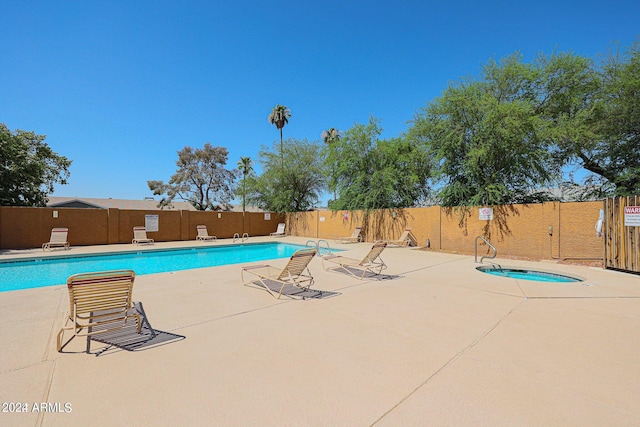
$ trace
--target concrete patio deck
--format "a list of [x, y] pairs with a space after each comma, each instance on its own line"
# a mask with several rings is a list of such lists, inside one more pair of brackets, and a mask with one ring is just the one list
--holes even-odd
[[[0, 355], [0, 426], [278, 425], [383, 426], [431, 425], [444, 426], [640, 426], [640, 277], [615, 271], [546, 262], [494, 260], [502, 265], [554, 271], [586, 278], [584, 283], [545, 283], [497, 277], [476, 271], [473, 257], [409, 249], [388, 249], [383, 252], [389, 278], [360, 280], [338, 272], [324, 271], [318, 257], [309, 266], [316, 280], [313, 289], [329, 291], [324, 297], [304, 300], [276, 299], [264, 291], [241, 285], [239, 265], [137, 276], [134, 288], [134, 300], [142, 302], [150, 324], [167, 341], [130, 351], [92, 341], [92, 354], [84, 353], [86, 341], [78, 337], [58, 354], [54, 342], [69, 301], [65, 285], [0, 293], [2, 351]], [[44, 255], [60, 255], [132, 249], [131, 245], [79, 247]], [[334, 245], [349, 250], [343, 254], [361, 258], [372, 244]], [[218, 245], [214, 243], [191, 242], [159, 243], [149, 248]], [[41, 250], [3, 252], [0, 259], [44, 254]], [[276, 241], [304, 244], [307, 238], [287, 237]], [[16, 404], [26, 402], [26, 413], [15, 413]], [[269, 263], [282, 266], [287, 260], [275, 260]], [[273, 240], [253, 237], [250, 242]]]

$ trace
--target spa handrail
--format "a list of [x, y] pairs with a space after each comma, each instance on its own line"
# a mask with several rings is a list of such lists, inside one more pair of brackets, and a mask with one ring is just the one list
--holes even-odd
[[475, 263], [478, 263], [478, 239], [480, 239], [486, 243], [493, 251], [493, 255], [491, 256], [482, 256], [480, 259], [480, 263], [482, 263], [484, 258], [494, 259], [497, 255], [497, 249], [486, 239], [482, 236], [478, 235], [475, 239], [474, 244], [474, 249]]

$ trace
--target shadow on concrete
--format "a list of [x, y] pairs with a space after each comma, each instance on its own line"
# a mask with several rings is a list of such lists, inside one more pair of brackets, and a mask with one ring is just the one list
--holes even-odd
[[345, 266], [338, 266], [327, 269], [334, 272], [364, 280], [393, 280], [398, 279], [404, 277], [399, 275], [392, 275], [367, 271], [363, 273], [362, 269]]
[[[134, 302], [134, 308], [141, 317], [142, 321], [141, 333], [137, 334], [135, 322], [131, 322], [124, 327], [120, 329], [113, 331], [101, 333], [90, 337], [90, 341], [99, 342], [108, 346], [96, 352], [96, 356], [107, 354], [114, 348], [130, 351], [138, 351], [145, 350], [185, 339], [185, 336], [154, 329], [151, 325], [145, 312], [141, 302]], [[88, 340], [87, 347], [88, 349], [90, 344]]]
[[[324, 299], [334, 297], [342, 293], [321, 290], [302, 288], [292, 285], [286, 285], [282, 291], [282, 295], [294, 299], [300, 299], [304, 300], [309, 299]], [[282, 285], [281, 282], [265, 279], [267, 280], [263, 280], [263, 284], [268, 287], [274, 294], [278, 294]], [[264, 290], [263, 286], [255, 286], [252, 282], [250, 287], [254, 287], [258, 289]]]

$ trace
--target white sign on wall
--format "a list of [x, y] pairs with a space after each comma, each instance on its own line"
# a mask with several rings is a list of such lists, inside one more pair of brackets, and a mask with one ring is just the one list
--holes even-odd
[[479, 208], [479, 220], [493, 220], [493, 208]]
[[155, 232], [159, 231], [159, 215], [145, 215], [145, 228], [147, 232]]
[[270, 213], [264, 213], [264, 220], [268, 220], [267, 221], [271, 219], [271, 217]]
[[640, 226], [640, 206], [626, 206], [624, 209], [624, 226]]

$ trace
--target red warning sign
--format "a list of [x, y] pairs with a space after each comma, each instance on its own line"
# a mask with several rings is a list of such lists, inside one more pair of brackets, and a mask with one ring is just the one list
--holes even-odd
[[624, 208], [624, 226], [640, 226], [640, 206], [628, 206]]

